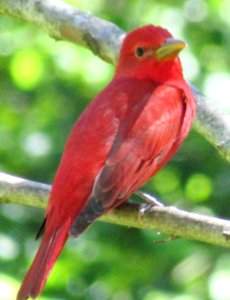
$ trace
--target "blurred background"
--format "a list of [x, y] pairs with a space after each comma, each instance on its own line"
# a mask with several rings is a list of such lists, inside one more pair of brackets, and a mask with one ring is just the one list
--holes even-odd
[[[96, 94], [109, 82], [113, 73], [113, 67], [97, 58], [88, 50], [67, 42], [52, 40], [46, 33], [30, 24], [1, 16], [0, 26], [0, 170], [32, 180], [51, 184], [61, 156], [66, 139], [73, 124], [82, 111]], [[111, 225], [101, 222], [97, 222], [77, 240], [72, 240], [68, 242], [49, 279], [40, 300], [84, 300], [172, 300], [230, 300], [230, 250], [223, 248], [181, 239], [177, 239], [167, 243], [155, 243], [167, 237], [163, 234]], [[86, 1], [69, 1], [72, 5], [115, 23], [127, 32], [139, 26], [150, 23], [161, 25], [169, 29], [175, 37], [185, 39], [189, 46], [182, 54], [185, 77], [203, 91], [211, 102], [226, 112], [230, 112], [229, 92], [230, 88], [230, 0], [159, 0], [109, 1], [102, 0]], [[183, 146], [173, 160], [145, 186], [144, 190], [154, 194], [167, 204], [176, 206], [187, 210], [230, 219], [230, 167], [202, 137], [192, 131]], [[39, 244], [33, 240], [43, 217], [43, 210], [24, 205], [0, 205], [0, 300], [12, 300]]]

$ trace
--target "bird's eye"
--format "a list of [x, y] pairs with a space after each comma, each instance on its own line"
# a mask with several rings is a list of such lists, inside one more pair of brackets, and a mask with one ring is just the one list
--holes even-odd
[[142, 47], [137, 47], [135, 51], [136, 56], [138, 57], [142, 57], [143, 56], [145, 51], [144, 50]]

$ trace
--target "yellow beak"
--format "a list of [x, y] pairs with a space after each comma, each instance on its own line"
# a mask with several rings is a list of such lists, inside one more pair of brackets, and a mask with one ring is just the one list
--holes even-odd
[[158, 60], [171, 59], [175, 58], [181, 50], [182, 50], [186, 47], [186, 43], [184, 41], [172, 38], [167, 38], [169, 39], [166, 39], [164, 44], [157, 50], [155, 55]]

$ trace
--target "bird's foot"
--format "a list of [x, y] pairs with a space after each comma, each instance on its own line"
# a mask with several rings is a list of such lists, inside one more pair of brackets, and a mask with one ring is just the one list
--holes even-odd
[[[151, 211], [153, 207], [164, 207], [164, 206], [161, 202], [151, 195], [140, 190], [139, 190], [134, 193], [143, 199], [147, 202], [141, 205], [139, 210], [138, 217], [139, 222], [141, 222], [141, 220], [145, 213], [149, 212]], [[165, 243], [169, 242], [178, 238], [179, 237], [175, 236], [171, 235], [172, 236], [169, 236], [164, 239], [162, 239], [154, 241], [156, 243]]]
[[162, 207], [164, 206], [161, 202], [151, 195], [150, 195], [147, 193], [140, 190], [139, 190], [135, 192], [135, 194], [142, 198], [144, 200], [145, 200], [146, 203], [152, 206], [158, 206]]
[[141, 205], [139, 212], [138, 218], [141, 222], [141, 219], [146, 212], [151, 211], [152, 208], [157, 206], [160, 207], [164, 207], [164, 205], [154, 197], [151, 195], [140, 190], [139, 190], [135, 192], [135, 194], [142, 198], [146, 203]]

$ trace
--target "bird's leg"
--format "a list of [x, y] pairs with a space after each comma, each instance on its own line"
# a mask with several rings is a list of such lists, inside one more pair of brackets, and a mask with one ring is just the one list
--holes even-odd
[[159, 207], [163, 207], [164, 205], [154, 197], [151, 195], [150, 195], [147, 193], [140, 190], [139, 190], [135, 192], [135, 194], [142, 198], [146, 203], [145, 203], [140, 206], [138, 219], [141, 220], [141, 219], [146, 212], [150, 211], [153, 207], [157, 206]]
[[[139, 190], [134, 193], [137, 195], [143, 199], [144, 199], [146, 203], [145, 203], [140, 206], [138, 217], [138, 219], [141, 223], [141, 219], [146, 212], [150, 211], [153, 207], [157, 206], [160, 207], [164, 207], [164, 206], [161, 202], [151, 195], [140, 190]], [[155, 241], [155, 243], [164, 243], [169, 242], [173, 240], [179, 238], [177, 237], [172, 235], [168, 237], [167, 238]]]
[[147, 193], [140, 190], [138, 190], [134, 193], [137, 195], [144, 200], [145, 200], [145, 202], [149, 205], [154, 206], [158, 206], [163, 207], [164, 205], [154, 197], [151, 195]]
[[[140, 197], [140, 198], [144, 200], [144, 204], [143, 202], [142, 206], [149, 206], [150, 208], [154, 206], [156, 206], [163, 207], [164, 205], [158, 200], [153, 196], [147, 193], [140, 190], [137, 190], [137, 191], [133, 193], [135, 194]], [[136, 204], [136, 201], [131, 198], [130, 197], [127, 201], [128, 203], [133, 204], [133, 203]]]

